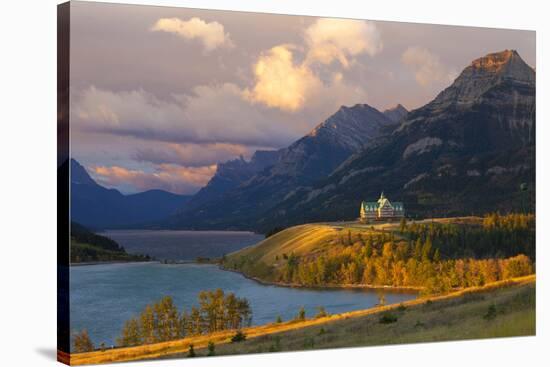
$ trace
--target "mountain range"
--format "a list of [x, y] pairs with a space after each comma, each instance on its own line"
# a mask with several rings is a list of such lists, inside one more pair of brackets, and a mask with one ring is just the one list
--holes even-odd
[[97, 229], [136, 226], [146, 223], [156, 222], [173, 214], [189, 200], [189, 196], [175, 194], [161, 190], [150, 190], [136, 194], [126, 195], [115, 189], [108, 189], [96, 183], [90, 176], [84, 167], [74, 159], [70, 159], [71, 220], [87, 227]]
[[521, 58], [516, 51], [508, 50], [474, 60], [449, 87], [444, 90], [432, 101], [419, 109], [409, 112], [395, 130], [351, 157], [326, 178], [316, 183], [313, 187], [301, 190], [283, 200], [256, 223], [259, 228], [268, 228], [272, 222], [284, 225], [313, 221], [351, 219], [357, 216], [359, 201], [364, 198], [376, 198], [382, 190], [392, 199], [404, 202], [409, 215], [428, 217], [486, 213], [490, 211], [534, 211], [535, 195], [535, 72]]
[[76, 161], [71, 160], [72, 219], [90, 227], [117, 227], [136, 225], [183, 229], [243, 229], [267, 232], [274, 228], [309, 222], [356, 219], [361, 200], [375, 200], [382, 190], [390, 200], [403, 201], [408, 216], [420, 217], [482, 214], [491, 211], [535, 211], [535, 71], [523, 61], [515, 50], [505, 50], [473, 60], [452, 83], [427, 104], [410, 112], [400, 105], [382, 112], [366, 104], [344, 106], [306, 135], [284, 148], [271, 151], [257, 151], [248, 162], [242, 157], [218, 164], [217, 172], [206, 185], [191, 198], [157, 190], [127, 196], [98, 185]]
[[392, 131], [407, 112], [401, 105], [383, 113], [365, 103], [349, 107], [343, 106], [325, 121], [314, 128], [311, 132], [285, 148], [271, 152], [261, 152], [261, 160], [257, 152], [248, 163], [241, 159], [218, 165], [218, 172], [204, 188], [178, 214], [168, 220], [168, 227], [179, 228], [210, 229], [244, 228], [253, 223], [268, 210], [299, 188], [310, 185], [326, 177], [353, 154], [361, 150], [378, 137]]
[[[408, 215], [425, 217], [482, 213], [489, 211], [534, 210], [535, 183], [535, 73], [514, 50], [506, 50], [476, 59], [462, 71], [453, 83], [425, 106], [409, 112], [401, 106], [382, 112], [365, 104], [343, 107], [305, 136], [287, 147], [271, 154], [277, 159], [272, 166], [264, 165], [210, 201], [205, 200], [190, 211], [182, 210], [167, 222], [168, 227], [185, 228], [244, 228], [266, 231], [274, 227], [316, 221], [353, 219], [357, 217], [359, 202], [365, 199], [375, 199], [383, 190], [391, 200], [404, 201]], [[220, 178], [213, 176], [212, 185]]]

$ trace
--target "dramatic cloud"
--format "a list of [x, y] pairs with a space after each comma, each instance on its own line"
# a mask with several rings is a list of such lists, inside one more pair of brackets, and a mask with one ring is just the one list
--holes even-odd
[[[257, 147], [268, 148], [279, 148], [287, 145], [306, 133], [333, 113], [343, 104], [350, 105], [366, 101], [366, 94], [362, 88], [345, 83], [340, 73], [334, 73], [325, 83], [311, 81], [308, 88], [302, 89], [304, 98], [308, 98], [308, 103], [295, 113], [289, 114], [287, 110], [265, 107], [263, 103], [250, 103], [254, 93], [230, 83], [218, 85], [194, 87], [192, 95], [175, 95], [164, 101], [143, 90], [113, 92], [92, 86], [81, 91], [75, 91], [71, 99], [71, 107], [73, 135], [80, 138], [86, 135], [95, 134], [95, 139], [101, 139], [102, 134], [114, 142], [114, 137], [131, 137], [135, 139], [126, 141], [134, 151], [133, 158], [160, 157], [159, 151], [168, 147], [165, 156], [170, 156], [172, 163], [185, 156], [190, 159], [179, 164], [196, 165], [203, 161], [199, 158], [191, 159], [193, 150], [204, 157], [225, 156], [229, 159], [241, 155], [243, 146], [250, 150]], [[89, 146], [90, 153], [99, 157], [100, 152], [94, 153], [94, 146]], [[140, 147], [139, 139], [152, 143]], [[207, 153], [208, 145], [211, 149], [220, 151]], [[178, 145], [192, 144], [186, 147], [174, 148]], [[110, 150], [109, 145], [105, 145], [104, 149]], [[154, 147], [153, 142], [158, 143], [158, 148]], [[203, 146], [199, 152], [197, 145]], [[84, 141], [79, 144], [87, 146]], [[267, 98], [266, 93], [261, 96]]]
[[[272, 108], [278, 108], [284, 111], [294, 112], [311, 103], [318, 104], [314, 101], [314, 96], [322, 95], [326, 90], [336, 86], [341, 87], [344, 83], [342, 74], [327, 67], [336, 59], [344, 68], [348, 68], [354, 57], [364, 53], [374, 57], [382, 48], [382, 43], [379, 32], [374, 24], [364, 21], [337, 19], [319, 19], [304, 31], [305, 49], [293, 45], [285, 44], [276, 46], [260, 55], [253, 67], [255, 83], [251, 90], [245, 90], [246, 97], [253, 102], [261, 103]], [[299, 62], [295, 61], [295, 53], [304, 52], [303, 61]], [[314, 67], [320, 64], [325, 68]], [[320, 77], [328, 74], [332, 77]]]
[[136, 191], [142, 191], [157, 188], [176, 193], [185, 194], [193, 193], [206, 184], [216, 171], [216, 165], [200, 167], [184, 167], [168, 164], [158, 164], [152, 172], [148, 172], [141, 170], [135, 170], [117, 166], [97, 166], [91, 167], [91, 173], [100, 183], [110, 187], [122, 185], [130, 186]]
[[266, 114], [254, 107], [244, 98], [242, 89], [233, 84], [228, 83], [220, 85], [195, 87], [191, 95], [176, 95], [166, 102], [143, 90], [114, 92], [97, 88], [92, 86], [74, 95], [72, 110], [76, 128], [84, 131], [131, 136], [144, 139], [178, 143], [221, 143], [273, 147], [280, 147], [296, 137], [292, 129], [283, 129], [276, 116]]
[[373, 57], [382, 50], [382, 41], [378, 30], [374, 23], [356, 20], [337, 19], [321, 18], [306, 29], [305, 34], [306, 43], [309, 50], [307, 54], [306, 63], [319, 62], [323, 64], [329, 64], [336, 60], [340, 62], [346, 69], [349, 65], [352, 57], [365, 53]]
[[288, 45], [280, 45], [273, 48], [260, 56], [253, 69], [256, 83], [252, 90], [247, 93], [248, 98], [253, 101], [262, 103], [270, 107], [274, 107], [289, 111], [295, 111], [301, 108], [313, 91], [321, 87], [322, 83], [306, 65], [295, 65], [293, 59], [292, 46]]
[[450, 70], [441, 63], [439, 56], [422, 47], [408, 47], [402, 55], [401, 61], [414, 72], [417, 83], [424, 87], [437, 82], [445, 82], [445, 83], [453, 81], [457, 74], [455, 70]]
[[199, 40], [206, 51], [211, 51], [220, 47], [233, 47], [233, 43], [228, 33], [225, 33], [223, 25], [215, 21], [208, 23], [198, 17], [194, 17], [186, 21], [184, 21], [178, 18], [162, 18], [158, 20], [151, 29], [153, 31], [161, 31], [175, 34], [187, 40]]

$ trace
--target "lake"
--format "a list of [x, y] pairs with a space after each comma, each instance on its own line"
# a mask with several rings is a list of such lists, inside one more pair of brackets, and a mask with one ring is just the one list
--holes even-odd
[[170, 230], [108, 230], [100, 234], [113, 239], [126, 248], [126, 252], [137, 254], [147, 254], [159, 260], [194, 260], [198, 257], [220, 257], [226, 254], [257, 243], [265, 238], [263, 235], [241, 231], [192, 231]]
[[[379, 301], [376, 291], [353, 289], [332, 289], [328, 290], [278, 287], [260, 284], [237, 273], [220, 270], [216, 265], [182, 264], [169, 264], [146, 263], [108, 264], [70, 267], [71, 332], [87, 329], [95, 345], [105, 342], [109, 346], [114, 344], [121, 331], [125, 321], [139, 314], [144, 307], [167, 295], [172, 296], [177, 307], [188, 310], [196, 304], [199, 291], [220, 288], [227, 292], [233, 292], [239, 297], [244, 297], [249, 300], [253, 315], [252, 324], [257, 325], [272, 322], [280, 315], [285, 320], [289, 320], [297, 314], [300, 307], [304, 306], [308, 317], [315, 315], [319, 306], [323, 306], [330, 314], [373, 307]], [[155, 242], [155, 231], [116, 231], [118, 236], [112, 236], [131, 252], [147, 249], [147, 253], [157, 257], [178, 260], [194, 259], [198, 256], [221, 256], [224, 252], [224, 241], [222, 232], [190, 233], [186, 231], [160, 231]], [[410, 293], [385, 292], [386, 303], [398, 303], [417, 297]], [[235, 238], [253, 239], [254, 234], [231, 232], [228, 236], [231, 248], [240, 247], [234, 242]], [[209, 243], [206, 238], [216, 238], [218, 244]], [[198, 243], [206, 243], [207, 251], [198, 247]], [[180, 232], [179, 245], [176, 234], [167, 232]], [[179, 248], [191, 243], [190, 248], [186, 249]], [[239, 246], [253, 244], [246, 241]], [[189, 241], [190, 236], [197, 241]]]

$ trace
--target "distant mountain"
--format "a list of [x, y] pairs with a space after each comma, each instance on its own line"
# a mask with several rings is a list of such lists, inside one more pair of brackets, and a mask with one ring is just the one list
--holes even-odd
[[[345, 160], [368, 145], [372, 140], [391, 131], [397, 125], [381, 112], [365, 104], [359, 104], [352, 107], [342, 106], [337, 112], [306, 135], [289, 146], [276, 152], [276, 161], [272, 164], [262, 164], [259, 171], [249, 170], [254, 175], [239, 175], [239, 180], [223, 180], [231, 183], [232, 187], [223, 191], [223, 195], [213, 196], [214, 200], [206, 200], [198, 205], [189, 206], [170, 219], [168, 226], [178, 228], [248, 228], [264, 213], [300, 187], [307, 186], [328, 175]], [[243, 173], [243, 167], [250, 167], [246, 162], [239, 160], [230, 162], [231, 172]], [[218, 182], [222, 178], [221, 173], [210, 182], [215, 183], [217, 188], [223, 186]], [[222, 166], [222, 173], [227, 167]]]
[[108, 189], [96, 183], [89, 175], [85, 168], [72, 158], [70, 164], [71, 186], [71, 220], [91, 228], [113, 228], [131, 226], [158, 221], [173, 214], [189, 200], [189, 196], [183, 195], [178, 195], [161, 190], [152, 190], [130, 195], [124, 195], [115, 189]]
[[489, 211], [534, 210], [535, 180], [535, 72], [521, 58], [516, 51], [507, 50], [474, 60], [453, 83], [428, 104], [407, 114], [397, 129], [383, 137], [346, 161], [327, 178], [316, 183], [313, 188], [301, 189], [281, 202], [258, 221], [257, 227], [270, 228], [273, 224], [284, 225], [313, 221], [352, 219], [357, 217], [360, 200], [376, 198], [383, 190], [390, 199], [403, 201], [410, 215], [437, 216], [483, 213]]
[[224, 162], [218, 163], [216, 172], [209, 182], [190, 199], [185, 205], [184, 210], [191, 210], [200, 206], [208, 202], [212, 202], [217, 200], [226, 192], [236, 188], [251, 179], [254, 175], [275, 164], [279, 157], [280, 151], [256, 151], [248, 162], [242, 157]]
[[383, 111], [383, 114], [390, 120], [396, 123], [400, 121], [408, 114], [408, 110], [400, 104], [399, 104], [394, 107]]

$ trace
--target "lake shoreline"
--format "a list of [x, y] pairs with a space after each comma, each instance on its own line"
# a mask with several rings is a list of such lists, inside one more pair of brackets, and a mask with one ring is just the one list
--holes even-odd
[[330, 290], [340, 289], [345, 290], [380, 290], [395, 293], [412, 293], [416, 294], [422, 291], [425, 287], [405, 286], [394, 286], [378, 285], [356, 284], [332, 284], [312, 286], [305, 285], [294, 283], [290, 283], [270, 281], [248, 275], [238, 270], [226, 268], [215, 262], [201, 262], [193, 260], [184, 260], [169, 262], [164, 262], [161, 260], [153, 260], [151, 261], [119, 261], [97, 262], [75, 263], [69, 265], [74, 266], [112, 265], [120, 264], [143, 263], [157, 263], [163, 265], [215, 265], [221, 270], [239, 274], [245, 278], [256, 282], [262, 285], [271, 286], [276, 286], [289, 288], [306, 289], [312, 289], [321, 290], [325, 289]]
[[123, 264], [144, 263], [157, 263], [160, 261], [154, 260], [132, 261], [125, 261], [119, 260], [117, 261], [104, 261], [86, 262], [70, 263], [70, 267], [90, 266], [97, 265], [108, 265]]
[[[324, 317], [307, 319], [303, 321], [288, 321], [280, 323], [270, 323], [244, 328], [243, 332], [247, 335], [247, 341], [276, 334], [293, 333], [299, 330], [313, 330], [314, 335], [319, 335], [319, 327], [328, 328], [329, 324], [333, 328], [346, 322], [361, 322], [367, 317], [376, 320], [386, 312], [411, 312], [417, 309], [421, 315], [426, 314], [426, 308], [435, 303], [443, 305], [447, 302], [450, 311], [454, 300], [477, 294], [488, 295], [526, 287], [533, 287], [536, 283], [536, 274], [487, 284], [483, 286], [467, 288], [445, 294], [418, 298], [397, 304], [375, 306], [370, 308], [333, 314]], [[170, 341], [127, 347], [120, 347], [104, 351], [96, 350], [89, 352], [68, 354], [61, 352], [63, 357], [69, 357], [73, 365], [93, 364], [156, 359], [163, 358], [184, 357], [188, 351], [189, 347], [192, 343], [197, 351], [204, 351], [211, 341], [217, 346], [228, 345], [242, 345], [230, 343], [235, 331], [229, 330], [214, 333], [182, 338]], [[470, 297], [468, 302], [488, 302], [484, 298]], [[479, 311], [472, 316], [477, 323]], [[487, 305], [483, 304], [480, 311], [486, 311]], [[363, 332], [360, 337], [365, 337]], [[399, 309], [405, 307], [403, 311]]]
[[416, 294], [424, 290], [424, 287], [406, 286], [398, 286], [400, 287], [392, 286], [373, 285], [361, 284], [350, 284], [344, 285], [332, 284], [313, 286], [304, 285], [295, 283], [290, 283], [269, 281], [248, 275], [238, 270], [225, 268], [223, 265], [217, 265], [220, 270], [237, 273], [248, 279], [263, 285], [268, 285], [292, 288], [315, 289], [321, 290], [325, 289], [330, 290], [338, 289], [347, 290], [380, 290], [395, 293], [412, 293]]

